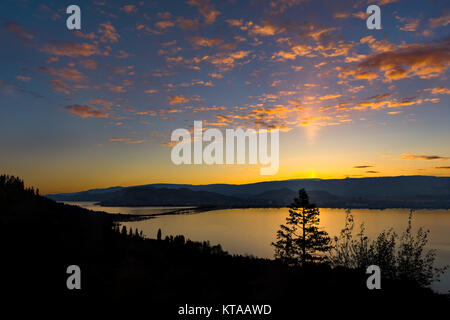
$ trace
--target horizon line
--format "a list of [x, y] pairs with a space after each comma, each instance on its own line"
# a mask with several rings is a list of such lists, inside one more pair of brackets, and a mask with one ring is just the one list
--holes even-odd
[[180, 185], [201, 186], [222, 185], [237, 186], [257, 184], [261, 183], [274, 182], [282, 182], [298, 180], [311, 180], [335, 180], [358, 179], [368, 179], [391, 178], [416, 177], [442, 178], [450, 178], [450, 176], [444, 176], [422, 175], [400, 175], [396, 176], [387, 176], [365, 177], [356, 177], [334, 178], [299, 178], [279, 180], [267, 180], [255, 182], [237, 184], [229, 183], [217, 183], [199, 184], [179, 183], [175, 183], [159, 182], [146, 184], [136, 185], [116, 186], [102, 187], [94, 188], [71, 192], [56, 192], [43, 194], [43, 196], [62, 194], [70, 194], [89, 191], [99, 190], [103, 190], [115, 188], [124, 188], [141, 187], [155, 185]]

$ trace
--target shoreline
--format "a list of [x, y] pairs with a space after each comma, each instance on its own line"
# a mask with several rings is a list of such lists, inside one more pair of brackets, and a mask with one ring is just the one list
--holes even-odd
[[[114, 213], [110, 213], [103, 211], [87, 209], [91, 211], [106, 214], [112, 217], [115, 222], [129, 222], [146, 220], [155, 218], [159, 216], [174, 215], [183, 215], [196, 214], [204, 212], [221, 210], [242, 209], [281, 209], [283, 208], [290, 209], [286, 206], [278, 206], [264, 207], [260, 206], [256, 207], [249, 207], [221, 206], [214, 207], [208, 206], [202, 206], [198, 207], [180, 208], [173, 210], [164, 212], [148, 214], [132, 214]], [[449, 211], [449, 208], [418, 208], [396, 207], [377, 208], [375, 207], [339, 207], [323, 206], [318, 209], [337, 209], [364, 210], [362, 209], [371, 210], [379, 210], [381, 211], [394, 209], [415, 210], [444, 210]], [[98, 205], [102, 207], [119, 208], [124, 208], [128, 207], [132, 208], [161, 207], [161, 205], [155, 206], [103, 206], [98, 203], [94, 203], [94, 205]], [[68, 205], [79, 206], [75, 204], [65, 204]], [[177, 205], [172, 207], [181, 207]], [[170, 207], [169, 205], [164, 207]]]

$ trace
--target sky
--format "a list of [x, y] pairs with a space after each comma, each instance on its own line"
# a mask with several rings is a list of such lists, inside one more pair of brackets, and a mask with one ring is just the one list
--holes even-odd
[[[214, 183], [246, 183], [271, 180], [306, 178], [321, 178], [325, 179], [409, 175], [449, 176], [450, 162], [450, 91], [448, 82], [450, 59], [450, 3], [446, 1], [381, 0], [377, 1], [268, 0], [78, 1], [48, 1], [2, 0], [0, 6], [0, 172], [20, 176], [26, 184], [38, 187], [42, 193], [69, 192], [112, 186], [126, 186], [161, 182], [201, 184]], [[202, 121], [204, 129], [280, 129], [280, 167], [277, 175], [261, 176], [259, 165], [174, 165], [171, 160], [171, 132], [178, 128], [192, 129], [194, 120]], [[381, 7], [381, 30], [368, 30], [366, 8], [373, 3]], [[66, 8], [73, 3], [81, 8], [81, 30], [68, 30]]]

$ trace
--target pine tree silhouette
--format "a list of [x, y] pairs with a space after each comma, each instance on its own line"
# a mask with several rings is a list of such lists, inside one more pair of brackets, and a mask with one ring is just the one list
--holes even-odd
[[159, 227], [157, 234], [157, 240], [160, 241], [162, 237], [162, 233], [160, 228]]
[[301, 189], [298, 196], [290, 206], [289, 215], [286, 219], [286, 224], [281, 226], [277, 233], [277, 242], [272, 244], [275, 248], [275, 258], [289, 264], [295, 265], [310, 262], [322, 261], [325, 257], [320, 254], [331, 249], [331, 241], [326, 231], [319, 230], [318, 226], [320, 221], [319, 217], [320, 213], [319, 209], [314, 204], [310, 203], [308, 195], [304, 189]]

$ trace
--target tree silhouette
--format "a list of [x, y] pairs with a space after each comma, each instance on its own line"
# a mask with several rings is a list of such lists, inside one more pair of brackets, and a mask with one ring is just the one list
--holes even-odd
[[319, 230], [318, 225], [320, 221], [319, 216], [320, 212], [316, 205], [309, 202], [309, 197], [305, 190], [301, 189], [298, 196], [290, 206], [289, 215], [286, 219], [286, 224], [281, 226], [277, 233], [277, 242], [272, 244], [275, 248], [275, 258], [289, 264], [295, 265], [310, 262], [322, 261], [325, 257], [322, 253], [331, 249], [331, 241], [326, 231]]
[[162, 236], [162, 233], [160, 228], [159, 227], [157, 234], [157, 240], [160, 241]]

